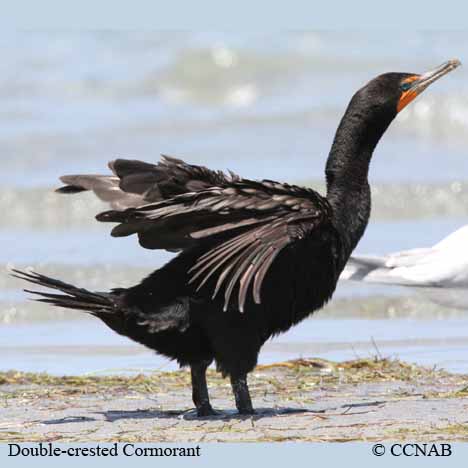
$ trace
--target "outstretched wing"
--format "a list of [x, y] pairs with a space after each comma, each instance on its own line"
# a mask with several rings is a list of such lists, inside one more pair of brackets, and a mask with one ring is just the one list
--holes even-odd
[[56, 191], [71, 194], [86, 191], [92, 191], [102, 200], [109, 203], [114, 210], [121, 210], [167, 199], [184, 193], [195, 192], [214, 186], [223, 186], [240, 178], [232, 173], [228, 176], [220, 171], [214, 171], [202, 166], [190, 165], [179, 159], [167, 156], [162, 156], [161, 161], [156, 164], [152, 164], [135, 160], [118, 159], [108, 164], [113, 175], [67, 175], [59, 178], [65, 185]]
[[260, 292], [263, 281], [273, 261], [286, 246], [307, 236], [331, 220], [331, 209], [327, 201], [313, 190], [266, 180], [260, 182], [236, 178], [229, 179], [224, 176], [219, 184], [213, 184], [205, 189], [179, 194], [165, 200], [122, 211], [107, 211], [96, 216], [99, 221], [121, 223], [111, 231], [115, 237], [137, 234], [141, 245], [146, 248], [178, 251], [202, 245], [204, 252], [195, 262], [190, 271], [190, 282], [196, 284], [198, 290], [211, 278], [216, 278], [213, 294], [213, 299], [224, 285], [225, 291], [224, 310], [228, 307], [234, 288], [238, 288], [238, 308], [243, 310], [248, 290], [252, 284], [254, 302], [261, 303]]

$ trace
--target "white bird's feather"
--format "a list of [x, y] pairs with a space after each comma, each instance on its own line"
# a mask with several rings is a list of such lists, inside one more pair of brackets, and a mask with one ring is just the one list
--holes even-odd
[[454, 232], [432, 247], [428, 248], [419, 248], [393, 253], [383, 256], [352, 256], [341, 275], [340, 279], [416, 287], [418, 291], [427, 294], [430, 299], [436, 302], [453, 307], [462, 308], [468, 308], [468, 224]]

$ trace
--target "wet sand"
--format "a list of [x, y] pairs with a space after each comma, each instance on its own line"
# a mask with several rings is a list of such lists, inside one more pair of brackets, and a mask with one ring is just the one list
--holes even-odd
[[44, 374], [14, 372], [0, 373], [0, 441], [60, 441], [64, 442], [115, 441], [145, 442], [274, 441], [323, 441], [428, 440], [468, 441], [468, 375], [452, 374], [444, 371], [420, 367], [395, 360], [369, 359], [337, 363], [309, 358], [259, 367], [250, 375], [250, 387], [257, 413], [251, 417], [236, 414], [228, 380], [211, 370], [208, 377], [212, 404], [219, 412], [218, 416], [197, 419], [191, 405], [190, 376], [187, 371], [165, 372], [130, 377], [116, 376], [95, 377], [79, 376], [56, 377]]

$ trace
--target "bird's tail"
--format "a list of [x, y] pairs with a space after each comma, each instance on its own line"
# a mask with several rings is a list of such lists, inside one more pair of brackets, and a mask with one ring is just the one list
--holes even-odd
[[369, 280], [368, 275], [375, 270], [386, 269], [386, 257], [372, 256], [351, 256], [339, 278], [343, 280], [364, 281]]
[[25, 289], [25, 292], [39, 296], [37, 301], [52, 304], [56, 306], [64, 308], [82, 310], [102, 318], [103, 315], [112, 314], [118, 310], [118, 305], [116, 300], [117, 296], [111, 293], [106, 293], [92, 292], [34, 272], [29, 272], [13, 269], [12, 276], [16, 277], [34, 284], [62, 292], [63, 294], [50, 293]]

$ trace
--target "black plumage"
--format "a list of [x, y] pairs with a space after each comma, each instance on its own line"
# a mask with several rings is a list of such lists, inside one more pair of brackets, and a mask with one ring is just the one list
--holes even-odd
[[437, 77], [456, 67], [458, 63], [451, 61], [427, 75], [388, 73], [375, 78], [354, 95], [339, 125], [326, 165], [327, 193], [325, 197], [311, 189], [267, 180], [255, 181], [193, 165], [165, 156], [156, 164], [119, 159], [108, 164], [113, 175], [79, 175], [62, 177], [65, 186], [57, 190], [62, 193], [74, 193], [90, 189], [114, 208], [96, 216], [98, 221], [118, 223], [111, 233], [116, 237], [137, 234], [141, 246], [150, 249], [164, 249], [180, 253], [175, 258], [133, 287], [102, 292], [91, 292], [36, 273], [15, 271], [15, 275], [30, 282], [59, 291], [59, 293], [28, 291], [41, 297], [40, 301], [67, 308], [84, 310], [99, 318], [115, 331], [191, 368], [193, 397], [199, 416], [213, 413], [209, 400], [205, 375], [206, 368], [214, 359], [221, 373], [230, 376], [237, 407], [241, 413], [252, 413], [252, 408], [246, 377], [256, 364], [260, 348], [269, 337], [287, 330], [319, 308], [331, 298], [340, 274], [366, 227], [370, 213], [370, 191], [367, 179], [370, 160], [377, 143], [399, 110]]

